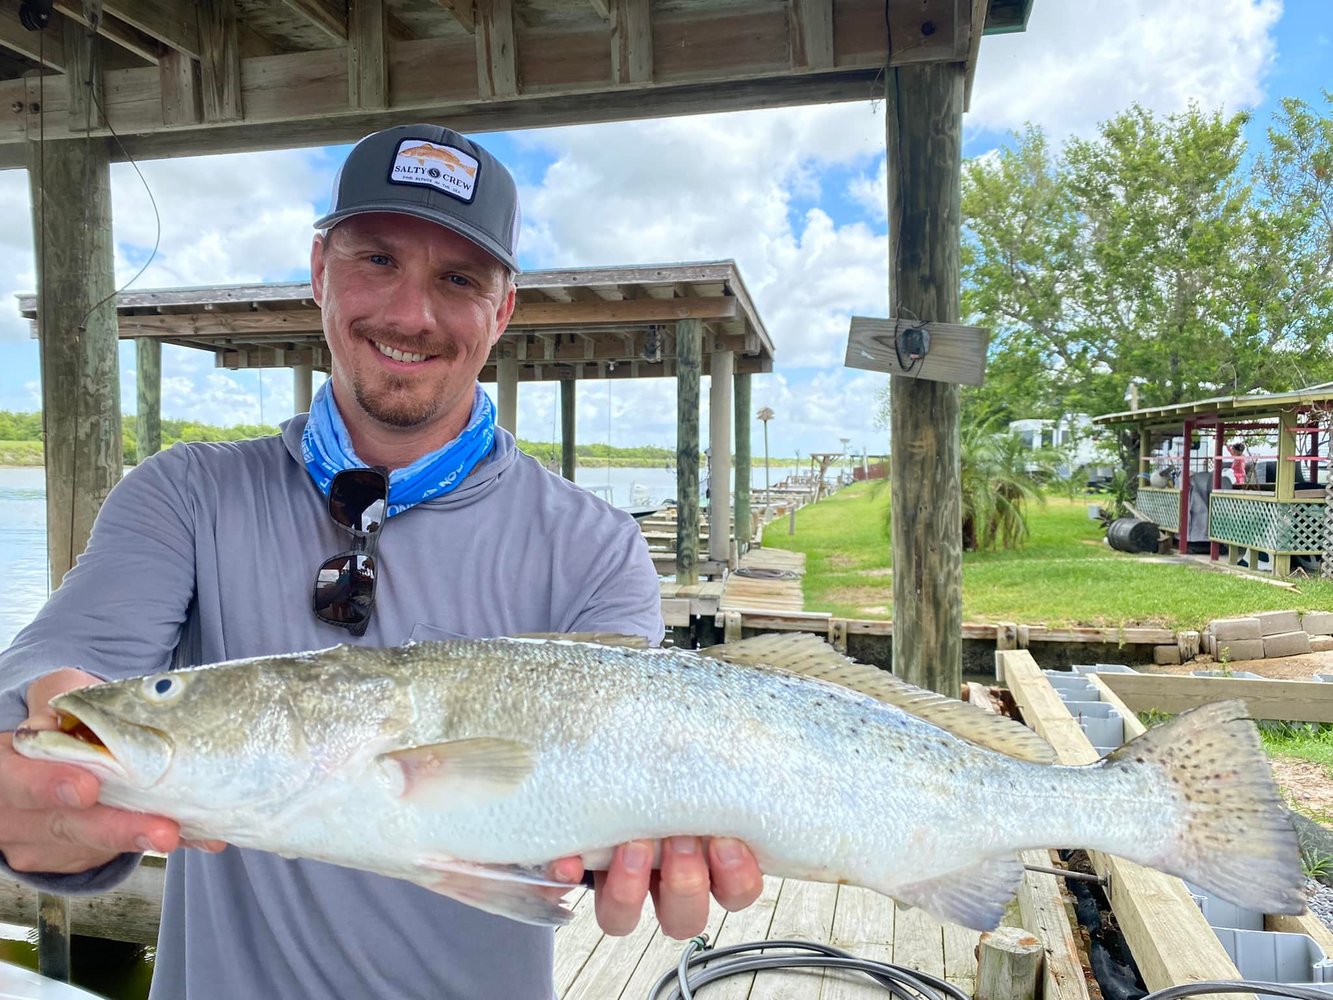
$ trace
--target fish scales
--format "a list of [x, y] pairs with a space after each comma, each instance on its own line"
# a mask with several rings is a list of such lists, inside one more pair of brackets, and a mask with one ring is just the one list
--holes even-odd
[[1107, 851], [1217, 886], [1270, 913], [1299, 909], [1296, 843], [1250, 723], [1236, 705], [1208, 707], [1155, 731], [1099, 764], [1070, 768], [1013, 759], [858, 692], [778, 669], [733, 663], [676, 650], [647, 650], [595, 643], [516, 638], [426, 642], [389, 649], [349, 647], [225, 664], [97, 686], [62, 696], [52, 704], [96, 733], [102, 748], [64, 733], [23, 733], [15, 740], [20, 752], [83, 763], [103, 778], [103, 802], [177, 817], [187, 834], [404, 877], [493, 912], [542, 923], [565, 919], [541, 873], [557, 857], [582, 854], [591, 867], [602, 867], [615, 843], [683, 834], [735, 836], [747, 842], [769, 874], [866, 885], [948, 919], [982, 928], [994, 925], [1022, 874], [1014, 853], [1040, 847], [1084, 847]]

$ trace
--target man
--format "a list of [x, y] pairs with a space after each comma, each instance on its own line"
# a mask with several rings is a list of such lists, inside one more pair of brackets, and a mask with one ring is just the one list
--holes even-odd
[[[394, 645], [411, 639], [593, 630], [639, 634], [656, 643], [663, 635], [656, 575], [635, 522], [520, 455], [475, 380], [514, 311], [518, 205], [514, 182], [500, 162], [462, 136], [437, 126], [402, 126], [368, 136], [350, 152], [312, 246], [312, 282], [333, 364], [330, 380], [278, 437], [230, 444], [177, 446], [136, 468], [108, 497], [80, 562], [0, 660], [0, 850], [9, 869], [34, 886], [61, 892], [103, 891], [127, 875], [143, 850], [170, 851], [153, 998], [321, 997], [550, 998], [553, 932], [483, 913], [403, 881], [211, 843], [184, 852], [175, 822], [96, 806], [97, 780], [78, 768], [40, 764], [12, 752], [12, 729], [55, 725], [47, 702], [59, 692], [104, 679], [187, 665], [351, 643]], [[666, 842], [654, 899], [665, 931], [687, 937], [703, 927], [710, 891], [732, 909], [754, 901], [762, 878], [741, 844], [679, 837]], [[650, 845], [638, 843], [619, 848], [608, 874], [597, 876], [596, 913], [609, 933], [628, 933], [650, 887]], [[378, 495], [364, 524], [348, 517], [340, 470], [388, 469], [388, 496]], [[555, 863], [553, 877], [575, 882], [584, 874], [577, 858]], [[383, 478], [365, 471], [351, 477], [371, 491]], [[357, 591], [356, 601], [333, 595], [331, 579]]]

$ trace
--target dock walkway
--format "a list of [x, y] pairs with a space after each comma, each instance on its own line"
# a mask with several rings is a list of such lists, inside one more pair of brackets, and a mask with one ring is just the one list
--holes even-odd
[[759, 609], [783, 611], [804, 611], [802, 580], [805, 569], [806, 557], [804, 553], [772, 548], [751, 548], [740, 558], [737, 570], [727, 575], [719, 605], [720, 610]]
[[[898, 964], [946, 978], [970, 994], [975, 991], [977, 932], [955, 925], [941, 923], [918, 909], [898, 909], [892, 899], [862, 888], [766, 877], [763, 894], [752, 907], [730, 914], [713, 902], [706, 931], [710, 946], [726, 946], [765, 940], [799, 939], [831, 944], [864, 958]], [[557, 931], [555, 962], [556, 990], [559, 1000], [642, 1000], [662, 974], [677, 965], [685, 944], [662, 935], [648, 902], [638, 927], [626, 937], [606, 937], [595, 922], [591, 891], [573, 899], [574, 921]], [[776, 1000], [780, 998], [823, 1000], [879, 1000], [887, 994], [863, 976], [808, 970], [777, 970], [738, 976], [708, 986], [709, 1000]]]

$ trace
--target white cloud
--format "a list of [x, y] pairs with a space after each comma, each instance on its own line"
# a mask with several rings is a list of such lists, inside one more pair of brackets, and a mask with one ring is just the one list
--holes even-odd
[[1123, 0], [1117, 4], [1077, 0], [1034, 4], [1027, 32], [985, 37], [982, 43], [970, 110], [964, 125], [970, 129], [1017, 130], [1029, 121], [1039, 124], [1051, 135], [1091, 134], [1097, 124], [1136, 102], [1158, 112], [1181, 112], [1192, 100], [1207, 108], [1222, 106], [1229, 112], [1253, 106], [1263, 101], [1263, 81], [1277, 54], [1271, 30], [1283, 12], [1281, 0]]

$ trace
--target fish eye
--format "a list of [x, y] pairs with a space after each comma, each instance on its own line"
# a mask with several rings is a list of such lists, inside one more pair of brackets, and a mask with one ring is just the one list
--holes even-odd
[[183, 693], [185, 686], [183, 680], [168, 673], [160, 673], [144, 678], [142, 688], [143, 695], [147, 701], [159, 704], [165, 704], [174, 701]]

